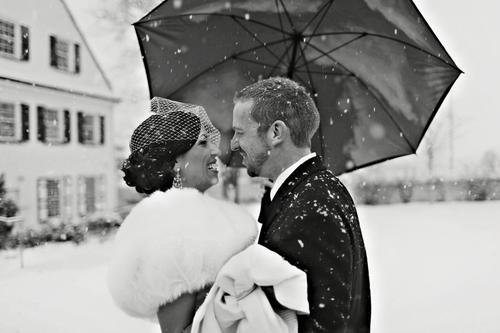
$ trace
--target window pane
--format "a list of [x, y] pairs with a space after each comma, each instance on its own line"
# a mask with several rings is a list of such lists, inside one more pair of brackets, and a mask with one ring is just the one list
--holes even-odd
[[55, 49], [57, 66], [59, 69], [68, 70], [69, 46], [69, 44], [65, 41], [64, 41], [57, 39], [56, 41], [56, 45]]
[[0, 137], [15, 137], [15, 109], [14, 104], [10, 103], [0, 103]]
[[46, 133], [45, 131], [47, 141], [58, 141], [60, 138], [60, 133], [59, 129], [60, 123], [57, 110], [53, 110], [47, 109], [46, 111], [45, 109], [44, 120], [45, 127]]
[[14, 24], [4, 21], [0, 20], [0, 53], [5, 53], [14, 55], [15, 45], [15, 41]]
[[60, 197], [59, 180], [49, 180], [51, 179], [47, 180], [47, 205], [48, 217], [58, 217], [60, 214]]
[[82, 131], [83, 129], [83, 143], [94, 143], [94, 139], [95, 135], [94, 130], [94, 117], [91, 115], [84, 115], [83, 118]]
[[94, 213], [96, 210], [96, 179], [92, 177], [86, 177], [85, 180], [85, 202], [86, 212], [89, 213]]

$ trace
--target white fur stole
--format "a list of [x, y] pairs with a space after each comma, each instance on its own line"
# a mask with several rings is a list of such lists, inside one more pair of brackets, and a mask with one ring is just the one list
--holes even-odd
[[214, 282], [218, 272], [225, 262], [254, 242], [257, 232], [256, 222], [247, 211], [235, 204], [212, 198], [195, 190], [196, 189], [171, 189], [165, 192], [155, 192], [137, 204], [121, 225], [115, 239], [114, 250], [108, 272], [108, 286], [115, 303], [124, 311], [130, 315], [155, 320], [158, 307], [177, 298], [183, 293], [196, 291]]

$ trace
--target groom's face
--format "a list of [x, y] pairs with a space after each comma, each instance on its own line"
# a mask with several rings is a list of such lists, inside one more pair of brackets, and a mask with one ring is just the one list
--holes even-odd
[[253, 105], [253, 100], [236, 101], [233, 111], [233, 125], [234, 135], [231, 141], [231, 149], [235, 151], [238, 150], [242, 156], [243, 162], [247, 169], [247, 173], [252, 177], [257, 176], [266, 177], [265, 166], [270, 154], [270, 147], [265, 140], [265, 136], [258, 133], [259, 124], [252, 119], [251, 112]]

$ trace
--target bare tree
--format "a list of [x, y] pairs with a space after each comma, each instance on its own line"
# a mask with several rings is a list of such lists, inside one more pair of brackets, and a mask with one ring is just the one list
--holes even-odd
[[480, 168], [484, 176], [488, 178], [493, 178], [498, 176], [498, 172], [500, 168], [499, 166], [500, 162], [500, 158], [498, 154], [498, 153], [493, 150], [487, 150], [483, 155], [480, 161]]

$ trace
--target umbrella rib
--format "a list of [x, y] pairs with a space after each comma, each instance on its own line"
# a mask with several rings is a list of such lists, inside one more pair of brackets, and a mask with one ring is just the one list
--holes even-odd
[[[365, 36], [365, 34], [360, 34], [360, 35], [338, 46], [337, 46], [330, 50], [326, 52], [326, 54], [330, 54], [330, 53], [334, 52], [339, 49], [346, 46], [351, 43]], [[308, 61], [307, 60], [302, 64], [298, 66], [297, 67], [297, 68], [301, 68], [305, 66], [307, 66], [308, 63], [311, 63], [321, 58], [325, 57], [325, 55], [321, 55], [317, 57]], [[309, 44], [311, 43], [307, 43], [307, 46], [311, 45]], [[304, 58], [305, 60], [305, 55]]]
[[[302, 31], [303, 33], [316, 18], [325, 8], [327, 6], [331, 6], [335, 0], [326, 0], [321, 7], [306, 25], [303, 29]], [[323, 11], [323, 15], [329, 10], [327, 9], [324, 13]], [[317, 28], [317, 25], [315, 29], [312, 30], [315, 32]], [[320, 19], [320, 24], [323, 19], [324, 18]]]
[[[317, 92], [314, 86], [313, 80], [310, 72], [308, 64], [306, 62], [306, 65], [305, 65], [308, 78], [309, 78], [311, 90], [313, 97], [317, 106], [317, 96], [316, 94]], [[324, 148], [324, 139], [322, 131], [321, 126], [319, 126], [319, 136], [321, 152], [321, 156], [324, 156], [325, 153]], [[299, 43], [299, 48], [301, 53], [303, 57], [305, 57], [304, 50]]]
[[277, 10], [277, 14], [280, 26], [281, 32], [282, 30], [283, 37], [285, 37], [284, 30], [284, 28], [281, 16], [279, 13], [279, 5], [278, 0], [275, 0], [275, 5]]
[[290, 43], [287, 47], [282, 55], [276, 64], [272, 67], [271, 71], [268, 76], [269, 77], [273, 74], [274, 70], [280, 65], [285, 57], [288, 53], [288, 52], [293, 45], [293, 43]]
[[[412, 0], [410, 3], [418, 14], [419, 14], [425, 25], [429, 30], [434, 37], [434, 38], [441, 47], [445, 53], [448, 57], [450, 59], [453, 61], [451, 57], [448, 53], [445, 48], [428, 23], [425, 18], [420, 11], [416, 5]], [[456, 66], [452, 66], [455, 68], [463, 74], [463, 73], [465, 73]]]
[[[399, 125], [395, 120], [392, 115], [388, 112], [384, 105], [373, 92], [367, 84], [359, 77], [354, 73], [348, 69], [329, 54], [324, 54], [333, 61], [337, 63], [341, 66], [348, 72], [352, 74], [367, 90], [372, 96], [382, 107], [382, 108], [398, 129], [402, 135], [401, 135], [407, 143], [413, 152], [417, 151], [416, 150], [411, 144], [406, 136], [405, 136], [403, 131]], [[310, 46], [316, 49], [319, 53], [323, 53], [325, 52], [318, 48], [311, 44]]]
[[233, 20], [240, 25], [243, 29], [244, 30], [254, 38], [270, 53], [279, 61], [281, 60], [274, 52], [267, 47], [266, 43], [262, 41], [253, 33], [246, 27], [234, 17], [233, 16]]
[[247, 59], [236, 56], [233, 57], [233, 58], [241, 61], [255, 64], [265, 66], [271, 67], [274, 65], [262, 62], [261, 62], [254, 60]]
[[296, 30], [294, 23], [293, 25], [293, 20], [292, 20], [286, 7], [283, 1], [284, 0], [279, 0], [280, 3], [283, 8], [285, 15], [286, 16], [288, 20], [290, 25], [295, 32]]
[[144, 27], [144, 24], [147, 23], [162, 20], [174, 19], [192, 16], [218, 16], [234, 18], [239, 18], [243, 20], [257, 24], [287, 35], [291, 35], [291, 34], [281, 29], [271, 25], [255, 20], [251, 18], [247, 19], [244, 17], [232, 14], [214, 13], [196, 13], [192, 14], [183, 14], [171, 16], [166, 16], [160, 17], [153, 19], [137, 22], [132, 25]]
[[463, 73], [456, 65], [451, 64], [445, 60], [426, 50], [420, 47], [405, 41], [392, 37], [380, 34], [373, 33], [367, 32], [337, 32], [333, 33], [324, 33], [304, 36], [307, 37], [317, 37], [333, 35], [346, 34], [365, 34], [365, 36], [369, 36], [376, 37], [389, 40], [408, 46], [439, 60], [447, 65], [448, 65], [460, 72]]
[[[328, 8], [322, 8], [321, 10], [323, 11], [322, 16], [316, 25], [311, 35], [314, 35], [326, 16], [334, 1], [335, 0], [326, 0], [330, 2], [326, 3], [325, 2], [325, 7], [328, 6]], [[312, 39], [312, 37], [310, 37], [307, 41], [304, 47], [304, 50], [309, 45]], [[302, 54], [297, 60], [297, 64], [304, 56], [305, 59], [305, 54]], [[306, 29], [309, 24], [312, 23], [312, 19], [303, 30], [304, 33]], [[315, 15], [314, 19], [318, 15]], [[320, 12], [316, 13], [319, 14]]]
[[[314, 74], [332, 76], [338, 76], [351, 77], [354, 75], [350, 74], [334, 73], [333, 73], [317, 71], [309, 71], [309, 73]], [[305, 70], [295, 70], [296, 73], [307, 73], [307, 71]]]
[[[260, 45], [246, 50], [241, 51], [230, 56], [208, 67], [195, 75], [189, 80], [180, 86], [174, 91], [170, 93], [169, 92], [169, 96], [173, 95], [199, 77], [204, 74], [218, 66], [226, 62], [230, 59], [234, 58], [246, 53], [259, 49], [263, 47], [264, 46]], [[267, 44], [270, 45], [278, 44], [291, 39], [292, 38], [286, 38], [288, 39], [278, 40]]]

